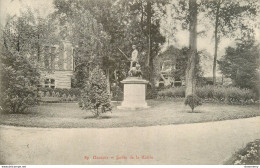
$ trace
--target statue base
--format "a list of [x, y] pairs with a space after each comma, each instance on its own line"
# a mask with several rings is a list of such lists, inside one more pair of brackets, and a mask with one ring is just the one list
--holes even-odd
[[116, 107], [119, 109], [128, 109], [133, 110], [138, 109], [149, 108], [145, 99], [146, 95], [146, 86], [148, 83], [148, 81], [138, 77], [129, 77], [124, 80], [120, 82], [124, 84], [124, 99], [121, 105], [121, 106]]

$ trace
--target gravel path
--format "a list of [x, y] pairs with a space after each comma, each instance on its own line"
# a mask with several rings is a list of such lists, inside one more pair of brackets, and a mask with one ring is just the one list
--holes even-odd
[[76, 128], [70, 129], [50, 128], [30, 128], [6, 126], [0, 126], [0, 163], [21, 165], [28, 164], [222, 164], [224, 160], [230, 157], [234, 152], [243, 147], [249, 142], [260, 138], [260, 117], [204, 123], [162, 126], [140, 127], [120, 128]]

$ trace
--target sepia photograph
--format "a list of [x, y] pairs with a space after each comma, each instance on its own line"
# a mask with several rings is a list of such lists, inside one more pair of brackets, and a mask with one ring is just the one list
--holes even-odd
[[260, 10], [260, 0], [43, 0], [0, 0], [0, 168], [11, 168], [15, 165], [21, 168], [32, 165], [183, 165], [216, 165], [260, 168]]

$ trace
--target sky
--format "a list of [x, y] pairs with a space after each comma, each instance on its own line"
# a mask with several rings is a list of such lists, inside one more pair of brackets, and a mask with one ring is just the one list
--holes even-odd
[[36, 11], [38, 10], [41, 16], [45, 17], [46, 16], [50, 13], [54, 11], [54, 7], [52, 3], [52, 0], [0, 0], [0, 21], [1, 25], [4, 25], [6, 21], [6, 18], [8, 14], [12, 16], [15, 15], [19, 15], [20, 11], [22, 11], [28, 8], [28, 7], [33, 9]]
[[[39, 15], [43, 17], [47, 16], [50, 13], [54, 11], [54, 7], [51, 0], [0, 0], [0, 18], [1, 28], [5, 24], [7, 15], [19, 15], [20, 11], [26, 10], [28, 7], [33, 9], [34, 11], [38, 11]], [[213, 30], [209, 29], [208, 24], [199, 24], [198, 31], [207, 30], [207, 37], [200, 37], [199, 35], [197, 42], [198, 50], [205, 50], [211, 55], [207, 58], [202, 58], [202, 68], [204, 71], [204, 76], [212, 76], [212, 69], [214, 49]], [[180, 30], [174, 34], [176, 41], [172, 40], [172, 37], [169, 38], [169, 44], [166, 38], [166, 42], [162, 48], [162, 50], [166, 49], [168, 45], [173, 45], [179, 48], [184, 46], [188, 46], [189, 38], [189, 31]], [[228, 46], [234, 46], [234, 39], [222, 38], [220, 43], [218, 53], [220, 58], [225, 52], [225, 48]], [[169, 14], [169, 10], [167, 10], [168, 15], [163, 22], [162, 28], [163, 27], [167, 28], [174, 24]], [[217, 77], [222, 75], [218, 72]]]

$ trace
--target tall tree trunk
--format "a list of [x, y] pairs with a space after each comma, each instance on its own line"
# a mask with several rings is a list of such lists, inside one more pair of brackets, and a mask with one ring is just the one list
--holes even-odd
[[151, 59], [151, 55], [152, 51], [151, 53], [152, 48], [151, 43], [151, 19], [152, 15], [151, 11], [152, 9], [150, 0], [148, 0], [147, 3], [147, 21], [148, 35], [147, 39], [148, 45], [148, 53], [147, 62], [147, 66], [150, 66], [151, 65], [150, 61]]
[[116, 84], [118, 83], [117, 78], [117, 70], [114, 70], [114, 76]]
[[141, 0], [141, 29], [143, 33], [144, 24], [143, 26], [144, 17], [144, 13], [143, 4]]
[[216, 66], [217, 58], [218, 44], [219, 42], [218, 37], [218, 33], [219, 17], [220, 1], [221, 0], [218, 0], [217, 5], [216, 13], [215, 18], [215, 28], [214, 32], [215, 46], [214, 56], [213, 65], [213, 85], [216, 85]]
[[149, 0], [147, 0], [147, 20], [148, 36], [147, 38], [148, 48], [147, 65], [145, 66], [149, 67], [149, 77], [148, 77], [151, 85], [151, 89], [153, 93], [155, 87], [154, 74], [153, 60], [152, 51], [152, 41], [151, 26], [152, 22], [151, 24], [152, 14], [152, 2]]
[[185, 96], [187, 96], [194, 93], [194, 88], [196, 84], [195, 72], [197, 52], [197, 5], [196, 0], [189, 0], [189, 22], [190, 20], [189, 27], [190, 36], [189, 41], [189, 47], [190, 51], [189, 54], [189, 58], [187, 67], [186, 72], [186, 87]]
[[7, 51], [10, 51], [8, 49], [8, 45], [7, 44], [5, 34], [4, 36], [4, 45]]
[[17, 44], [17, 50], [19, 53], [20, 49], [20, 35], [18, 35]]
[[109, 69], [106, 70], [106, 74], [107, 88], [107, 92], [110, 93], [110, 81], [109, 77], [110, 77]]
[[37, 60], [39, 64], [40, 61], [40, 36], [38, 32], [37, 39]]

